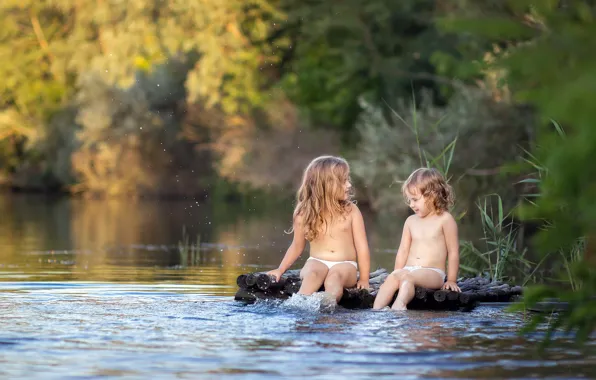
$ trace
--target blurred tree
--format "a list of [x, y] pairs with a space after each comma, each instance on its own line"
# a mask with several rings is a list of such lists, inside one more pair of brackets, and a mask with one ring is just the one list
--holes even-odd
[[435, 53], [442, 50], [455, 54], [456, 35], [439, 31], [433, 23], [433, 16], [437, 10], [437, 1], [370, 0], [365, 2], [354, 0], [335, 2], [312, 0], [307, 2], [292, 0], [282, 0], [280, 6], [289, 17], [284, 26], [293, 43], [293, 58], [282, 68], [283, 76], [282, 83], [292, 100], [308, 107], [315, 120], [352, 129], [354, 121], [361, 110], [358, 104], [358, 97], [365, 96], [375, 103], [384, 98], [392, 101], [398, 98], [411, 98], [413, 89], [418, 98], [422, 89], [430, 89], [439, 103], [443, 102], [441, 87], [453, 85], [450, 79], [439, 76], [431, 60]]
[[[505, 79], [516, 101], [533, 105], [545, 121], [538, 133], [532, 159], [540, 164], [542, 177], [539, 183], [541, 193], [534, 203], [523, 209], [523, 217], [545, 220], [550, 226], [539, 233], [538, 240], [544, 253], [561, 249], [569, 251], [578, 238], [586, 238], [584, 255], [573, 269], [579, 281], [584, 283], [582, 290], [569, 295], [563, 290], [538, 288], [528, 294], [528, 302], [533, 303], [557, 294], [566, 300], [572, 299], [570, 311], [557, 316], [551, 328], [563, 326], [576, 330], [580, 339], [586, 339], [596, 327], [595, 272], [594, 238], [596, 238], [596, 205], [592, 199], [596, 186], [596, 167], [592, 164], [596, 153], [596, 129], [593, 125], [596, 115], [592, 102], [596, 81], [596, 2], [588, 0], [511, 0], [507, 1], [459, 2], [463, 6], [454, 15], [442, 21], [449, 30], [476, 34], [503, 47], [489, 66], [505, 72]], [[552, 119], [564, 128], [552, 128]]]
[[[128, 1], [102, 0], [87, 2], [64, 0], [7, 0], [0, 3], [0, 55], [11, 58], [0, 61], [0, 141], [5, 169], [18, 172], [18, 166], [30, 168], [30, 155], [36, 156], [35, 148], [46, 147], [46, 154], [51, 155], [51, 144], [38, 140], [51, 139], [49, 133], [57, 133], [54, 120], [60, 120], [75, 132], [77, 123], [66, 123], [60, 110], [73, 106], [74, 96], [83, 78], [91, 74], [106, 84], [126, 89], [139, 82], [139, 72], [152, 74], [152, 89], [142, 89], [152, 108], [172, 109], [172, 103], [180, 102], [180, 89], [187, 102], [199, 102], [209, 107], [217, 106], [228, 113], [244, 112], [264, 102], [270, 94], [263, 90], [265, 75], [260, 68], [276, 65], [277, 59], [274, 50], [283, 46], [283, 38], [276, 39], [276, 47], [262, 43], [278, 26], [282, 15], [266, 0], [216, 2], [205, 0], [193, 1], [132, 0]], [[163, 81], [153, 74], [156, 69], [182, 70], [184, 87], [166, 81], [180, 76], [176, 73], [161, 75]], [[89, 138], [89, 133], [79, 133], [77, 139]], [[170, 61], [183, 62], [183, 65], [168, 65]], [[65, 180], [69, 175], [61, 174], [56, 177]], [[124, 121], [113, 120], [116, 126]], [[69, 135], [63, 128], [61, 135]]]
[[[0, 73], [10, 79], [1, 88], [6, 104], [26, 104], [25, 100], [38, 99], [38, 91], [44, 91], [44, 101], [60, 99], [65, 92], [58, 89], [74, 85], [73, 77], [90, 70], [95, 70], [108, 80], [126, 87], [133, 83], [137, 69], [149, 70], [155, 65], [182, 54], [189, 54], [189, 58], [199, 59], [187, 78], [188, 97], [191, 101], [202, 97], [210, 104], [222, 102], [225, 108], [235, 111], [241, 102], [256, 103], [261, 99], [259, 92], [261, 83], [259, 67], [277, 62], [273, 46], [252, 42], [265, 40], [277, 26], [282, 15], [266, 0], [216, 2], [205, 0], [190, 2], [179, 0], [132, 0], [128, 1], [102, 0], [87, 2], [64, 0], [6, 0], [0, 6], [0, 19], [3, 24], [0, 40], [3, 52], [15, 58], [10, 62], [3, 62]], [[22, 87], [39, 85], [35, 93]], [[285, 41], [279, 38], [275, 44], [281, 47]]]

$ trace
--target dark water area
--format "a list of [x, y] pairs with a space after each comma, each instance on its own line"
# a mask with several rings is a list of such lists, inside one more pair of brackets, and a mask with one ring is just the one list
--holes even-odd
[[[342, 309], [322, 310], [317, 297], [245, 305], [233, 300], [236, 277], [242, 273], [277, 267], [292, 237], [283, 232], [289, 228], [291, 205], [252, 205], [183, 201], [148, 201], [56, 199], [29, 195], [1, 195], [0, 206], [0, 379], [79, 379], [114, 378], [125, 379], [214, 378], [255, 379], [268, 378], [367, 379], [390, 378], [410, 379], [431, 378], [596, 378], [596, 345], [593, 340], [583, 350], [574, 347], [570, 338], [557, 334], [554, 345], [543, 353], [536, 349], [543, 333], [522, 337], [517, 334], [526, 316], [497, 307], [481, 306], [469, 313], [417, 311], [402, 313]], [[365, 214], [371, 249], [372, 267], [392, 268], [404, 216], [382, 221]], [[182, 267], [178, 247], [184, 225], [191, 242], [200, 234], [201, 248], [195, 265]], [[306, 252], [295, 266], [299, 267], [307, 257]]]

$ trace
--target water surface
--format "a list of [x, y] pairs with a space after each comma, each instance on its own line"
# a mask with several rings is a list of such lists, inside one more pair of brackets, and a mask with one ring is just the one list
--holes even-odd
[[[287, 228], [288, 209], [262, 213], [254, 207], [188, 202], [144, 202], [63, 200], [24, 196], [0, 198], [0, 311], [0, 379], [186, 378], [315, 378], [319, 379], [440, 378], [596, 378], [596, 346], [593, 342], [580, 351], [572, 346], [570, 339], [557, 335], [555, 345], [544, 353], [536, 350], [541, 334], [521, 338], [517, 333], [525, 316], [495, 307], [480, 307], [469, 313], [416, 311], [404, 313], [344, 310], [321, 311], [316, 298], [286, 302], [262, 302], [248, 306], [234, 301], [235, 279], [241, 273], [276, 267], [291, 238], [282, 231]], [[393, 266], [394, 242], [399, 240], [400, 223], [390, 224], [367, 220], [373, 266]], [[184, 225], [192, 241], [200, 234], [201, 249], [194, 266], [183, 266], [177, 245], [181, 238]]]

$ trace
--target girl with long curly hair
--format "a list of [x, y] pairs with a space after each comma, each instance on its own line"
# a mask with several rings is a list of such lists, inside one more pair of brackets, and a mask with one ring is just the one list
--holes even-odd
[[[310, 256], [299, 274], [302, 280], [299, 294], [310, 295], [319, 290], [323, 284], [325, 292], [331, 294], [337, 303], [342, 298], [344, 288], [356, 287], [369, 289], [370, 254], [362, 214], [351, 198], [350, 168], [347, 162], [342, 158], [330, 156], [322, 156], [313, 160], [304, 171], [301, 185], [297, 193], [297, 202], [293, 215], [293, 240], [278, 268], [267, 273], [279, 279], [283, 273], [289, 269], [302, 253], [308, 240], [310, 247]], [[359, 268], [359, 278], [356, 277]]]

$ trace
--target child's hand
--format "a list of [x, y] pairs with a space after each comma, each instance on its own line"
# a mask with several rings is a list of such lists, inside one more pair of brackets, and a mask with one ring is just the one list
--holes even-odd
[[356, 287], [359, 289], [365, 289], [370, 290], [369, 280], [358, 280]]
[[455, 282], [451, 281], [446, 281], [442, 288], [442, 289], [447, 290], [455, 291], [457, 292], [461, 292], [461, 290]]
[[266, 273], [267, 274], [275, 277], [277, 283], [278, 282], [279, 282], [281, 275], [285, 272], [280, 269], [279, 268], [274, 270], [273, 270]]

